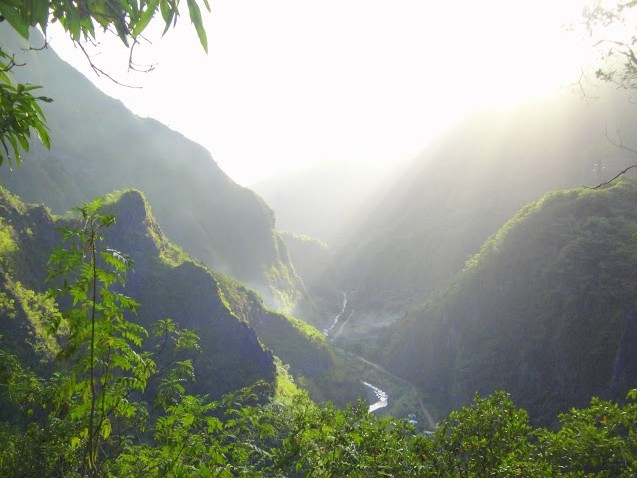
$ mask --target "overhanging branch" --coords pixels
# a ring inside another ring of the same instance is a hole
[[[605,135],[608,141],[615,146],[637,155],[637,150],[629,147],[624,144],[621,134],[621,131],[617,130],[617,140],[610,137],[608,133],[608,128],[605,129]],[[597,185],[593,187],[583,186],[584,188],[589,189],[600,189],[605,186],[613,182],[633,168],[637,168],[637,164],[634,164],[621,171],[615,176],[611,179]]]

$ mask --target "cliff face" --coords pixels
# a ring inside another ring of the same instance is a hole
[[[127,275],[124,293],[141,304],[136,315],[129,318],[149,328],[157,320],[171,318],[181,327],[192,329],[200,336],[200,353],[193,356],[196,378],[191,390],[217,398],[232,390],[251,385],[260,380],[273,383],[275,379],[275,367],[272,354],[261,345],[254,330],[233,315],[224,302],[215,279],[205,267],[194,262],[165,239],[142,194],[133,190],[111,195],[104,211],[116,215],[116,224],[105,233],[105,245],[129,256],[135,263]],[[0,323],[0,334],[4,335],[4,344],[26,358],[36,350],[43,359],[55,349],[55,343],[46,343],[42,322],[46,313],[55,313],[56,307],[44,299],[46,261],[53,246],[61,240],[57,227],[73,225],[76,221],[67,217],[54,221],[45,208],[25,205],[2,190],[0,197],[0,219],[5,235],[10,235],[13,245],[2,256],[2,280],[0,284],[0,304],[13,318]],[[35,363],[33,357],[26,363]],[[27,285],[35,290],[26,290]]]
[[[637,376],[637,346],[637,304],[636,309],[628,313],[625,319],[626,326],[623,330],[615,358],[611,379],[609,385],[609,389],[612,395],[619,395],[622,391],[635,386],[634,381]]]
[[[197,372],[196,391],[216,397],[238,388],[250,385],[261,379],[272,382],[275,376],[275,368],[272,354],[261,345],[254,330],[234,315],[223,301],[219,287],[213,275],[203,266],[192,261],[167,241],[150,211],[150,207],[141,194],[135,190],[112,195],[106,210],[115,213],[116,223],[108,232],[104,239],[112,248],[126,252],[135,262],[133,269],[128,275],[126,289],[142,305],[139,309],[139,320],[147,326],[158,319],[171,318],[183,327],[193,330],[200,338],[201,352],[193,358]]]
[[[410,313],[391,330],[385,332],[380,341],[389,366],[416,381],[444,409],[467,404],[476,391],[484,394],[499,389],[507,390],[537,421],[549,421],[569,407],[586,405],[591,396],[620,399],[637,383],[635,318],[637,273],[637,240],[633,237],[637,227],[637,181],[625,180],[606,190],[575,190],[554,193],[524,208],[484,245],[450,287],[419,308]]]
[[[45,298],[46,263],[59,235],[55,230],[54,222],[45,207],[24,204],[5,190],[0,187],[0,347],[7,346],[25,363],[43,370],[47,369],[46,363],[51,360],[57,349],[57,343],[45,335],[45,319],[58,311],[53,302]]]

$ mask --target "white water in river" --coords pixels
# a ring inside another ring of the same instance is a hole
[[[329,336],[329,334],[334,328],[337,324],[339,320],[344,313],[347,307],[347,296],[345,292],[342,292],[343,298],[342,307],[340,312],[335,317],[333,320],[332,324],[327,328],[322,331],[325,336]]]
[[[374,412],[374,411],[387,406],[389,398],[388,394],[379,388],[367,382],[363,381],[362,383],[372,392],[376,399],[376,401],[369,406],[369,413]],[[328,337],[340,320],[347,308],[347,294],[342,291],[343,300],[340,312],[335,317],[331,325],[327,328],[323,330],[323,334]],[[362,358],[352,354],[356,358],[360,359]]]
[[[371,390],[376,397],[377,401],[369,406],[369,413],[374,412],[374,411],[387,406],[389,397],[387,393],[375,386],[367,382],[363,381],[362,383]]]

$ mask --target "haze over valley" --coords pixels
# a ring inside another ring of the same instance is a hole
[[[15,94],[34,91],[52,143],[32,124],[27,142],[6,139],[0,180],[0,476],[550,476],[633,476],[637,455],[634,438],[637,409],[637,147],[633,50],[611,50],[611,63],[596,63],[577,23],[565,41],[558,28],[582,19],[580,2],[530,5],[524,15],[506,1],[419,9],[413,2],[344,4],[341,20],[332,18],[334,4],[310,8],[285,1],[267,6],[218,4],[205,23],[189,10],[196,38],[211,49],[211,61],[183,53],[179,87],[166,85],[176,74],[171,51],[139,43],[160,54],[170,70],[126,77],[149,82],[147,96],[101,80],[71,67],[55,26],[49,48],[29,48],[46,42],[41,29],[21,30],[0,4],[0,47],[11,52],[11,80],[22,85]],[[16,100],[0,120],[8,139],[11,125],[33,119]],[[246,45],[230,29],[239,14],[253,30]],[[112,65],[110,41],[98,34],[95,47],[104,49],[103,65]],[[178,31],[173,48],[186,53],[189,44]],[[589,21],[606,18],[597,10],[587,10]],[[317,33],[319,19],[336,29]],[[280,24],[282,10],[297,20]],[[542,28],[534,43],[524,36]],[[619,25],[620,11],[608,23]],[[211,36],[202,41],[203,24]]]

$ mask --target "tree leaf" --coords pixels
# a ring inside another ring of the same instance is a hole
[[[26,23],[24,21],[21,14],[16,10],[5,3],[0,1],[0,13],[9,23],[23,38],[28,39],[29,37],[29,25]]]
[[[157,9],[158,4],[158,0],[151,0],[148,4],[146,9],[141,15],[139,19],[133,28],[131,34],[134,37],[138,36],[146,27],[155,14]]]
[[[187,0],[188,7],[191,21],[194,25],[198,35],[200,42],[206,53],[208,52],[207,36],[203,24],[200,9],[196,1],[197,0]]]

